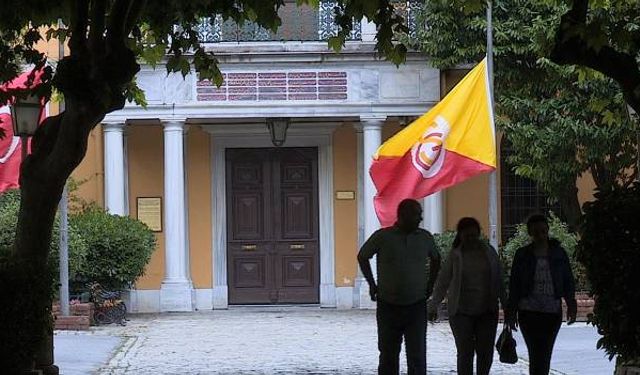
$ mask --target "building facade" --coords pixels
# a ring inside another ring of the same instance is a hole
[[[425,56],[410,51],[405,64],[397,67],[375,55],[375,25],[366,21],[356,24],[350,39],[339,54],[328,49],[326,39],[335,33],[331,1],[322,1],[319,9],[288,4],[281,11],[283,25],[276,35],[253,25],[238,26],[215,17],[202,21],[201,38],[220,61],[225,82],[220,88],[191,74],[185,77],[143,65],[136,82],[146,91],[147,108],[130,104],[106,117],[102,125],[92,133],[87,157],[73,176],[82,182],[78,193],[85,198],[102,204],[111,213],[141,218],[156,231],[158,245],[146,272],[129,294],[129,307],[132,312],[182,311],[224,309],[231,305],[309,304],[333,308],[372,308],[366,285],[358,271],[356,253],[363,240],[379,227],[373,208],[374,185],[366,172],[377,147],[413,118],[427,112],[464,73],[459,71],[441,72],[430,67]],[[453,227],[461,216],[475,216],[488,228],[488,177],[483,175],[425,199],[425,227],[436,233]],[[508,219],[521,220],[524,211],[539,211],[543,197]],[[413,0],[400,7],[412,24]]]

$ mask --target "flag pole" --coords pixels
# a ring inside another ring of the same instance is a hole
[[[497,168],[489,175],[489,237],[490,243],[497,251],[498,247],[497,229],[498,215],[498,204],[497,199],[498,195],[497,176]],[[487,0],[487,9],[486,13],[487,23],[487,38],[486,42],[487,64],[487,69],[489,77],[489,98],[491,107],[493,113],[494,103],[494,85],[493,62],[493,36],[492,13],[492,0]],[[494,134],[494,138],[497,146],[497,141]]]

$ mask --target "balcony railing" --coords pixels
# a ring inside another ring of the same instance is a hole
[[[326,40],[330,37],[336,35],[339,30],[338,26],[333,22],[334,15],[333,10],[336,4],[334,1],[321,1],[319,9],[306,5],[298,6],[294,3],[288,3],[279,9],[279,13],[282,23],[277,32],[270,31],[252,22],[246,22],[241,25],[230,20],[224,21],[221,16],[203,18],[199,28],[200,40],[205,43],[228,42],[269,41],[315,41]],[[361,26],[359,22],[354,22],[349,40],[361,40]]]
[[[294,3],[288,3],[279,9],[279,15],[282,21],[282,25],[275,33],[252,22],[246,22],[241,25],[230,20],[224,21],[221,16],[209,17],[204,18],[199,26],[199,39],[205,43],[231,42],[268,41],[323,41],[338,34],[339,26],[334,23],[334,8],[338,2],[330,0],[322,0],[318,9],[307,5],[298,6]],[[416,14],[420,1],[413,0],[409,1],[398,1],[396,7],[398,11],[404,17],[413,33],[415,33],[416,19]],[[362,39],[361,23],[354,21],[352,31],[348,39],[357,41]]]

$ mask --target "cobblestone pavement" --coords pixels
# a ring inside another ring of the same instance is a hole
[[[280,374],[375,374],[377,363],[375,312],[353,310],[343,311],[314,308],[235,308],[227,311],[134,316],[126,327],[100,327],[95,333],[126,337],[124,342],[109,363],[100,370],[99,374]],[[438,323],[428,327],[428,374],[455,374],[455,348],[448,324]],[[527,363],[522,361],[515,365],[505,365],[495,361],[491,374],[527,374]],[[401,361],[402,371],[406,374],[406,360]]]

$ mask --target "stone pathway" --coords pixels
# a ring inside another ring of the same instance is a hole
[[[137,316],[125,327],[108,327],[99,329],[112,335],[125,336],[125,342],[109,363],[100,370],[100,374],[288,374],[375,374],[377,363],[375,316],[373,311],[346,311],[303,308],[237,308],[232,310],[198,313]],[[429,326],[428,339],[428,374],[455,374],[455,348],[448,324],[440,323]],[[526,363],[522,361],[515,365],[504,365],[496,361],[491,374],[528,374]],[[406,374],[406,361],[402,358],[402,371]]]
[[[135,315],[126,327],[114,326],[93,327],[90,332],[55,332],[56,360],[63,375],[110,374],[232,374],[236,375],[353,374],[376,374],[377,358],[375,316],[373,311],[349,310],[345,311],[304,307],[298,308],[257,308],[236,308],[226,311],[179,314]],[[594,328],[581,323],[561,329],[552,362],[553,374],[600,375],[613,373],[613,364],[604,358],[604,353],[595,349],[598,336]],[[447,322],[428,326],[428,374],[455,374],[455,347]],[[515,365],[494,364],[491,374],[527,374],[526,348],[517,334],[518,353],[524,358]],[[403,372],[407,373],[404,356],[401,360]]]
[[[609,361],[604,351],[596,350],[596,346],[599,336],[595,327],[578,322],[570,326],[563,325],[559,333],[554,350],[551,365],[557,372],[567,375],[610,375],[614,373],[615,365],[615,361]],[[520,356],[527,358],[528,355],[524,341],[520,333],[516,333],[514,336],[518,344],[517,350]]]
[[[54,338],[55,360],[60,369],[61,375],[85,375],[95,373],[99,368],[103,366],[113,357],[123,341],[122,337],[117,337],[100,334],[100,335],[85,332],[57,331]]]

